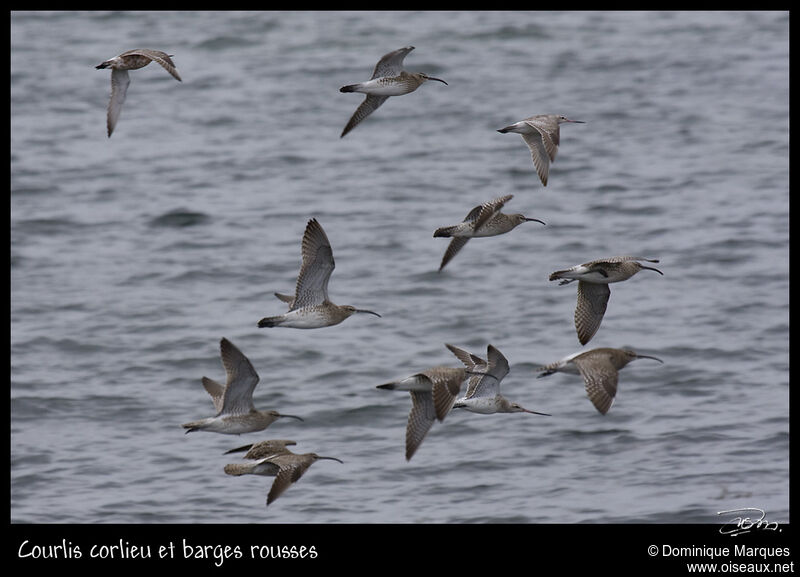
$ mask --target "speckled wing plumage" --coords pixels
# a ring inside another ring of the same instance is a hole
[[[267,459],[280,466],[280,470],[276,476],[267,498],[267,506],[271,503],[290,487],[293,483],[300,479],[303,474],[312,464],[313,460],[304,460],[300,461],[296,460],[287,461],[280,458],[284,455],[279,455]]]
[[[467,222],[474,221],[473,230],[477,232],[484,225],[498,212],[503,208],[504,204],[514,197],[511,195],[505,195],[482,204],[472,209],[463,222]]]
[[[368,94],[353,114],[344,129],[340,137],[343,137],[357,125],[381,106],[389,97],[380,95]]]
[[[318,305],[328,300],[328,283],[335,264],[331,247],[326,234],[316,219],[311,219],[307,225],[302,242],[302,264],[297,280],[295,296],[289,310],[294,310],[312,305]]]
[[[410,460],[421,444],[436,418],[432,392],[410,391],[412,402],[412,407],[408,417],[408,424],[406,430],[406,459]]]
[[[429,379],[432,384],[432,400],[436,418],[442,422],[451,409],[460,391],[460,387],[465,375],[462,369],[456,369],[440,367],[420,373]]]
[[[407,54],[414,50],[414,46],[408,46],[388,53],[381,57],[374,69],[371,79],[383,77],[393,77],[399,75],[403,69],[403,61]]]
[[[274,439],[246,445],[226,451],[225,454],[247,451],[243,459],[262,459],[279,454],[290,452],[286,447],[289,445],[296,445],[297,443],[292,440],[286,440]]]
[[[133,55],[141,55],[159,64],[178,81],[182,81],[173,62],[168,54],[162,51],[147,49],[136,49],[124,53],[120,56]]]
[[[618,371],[607,358],[594,356],[584,357],[579,356],[573,360],[584,379],[587,395],[598,411],[605,415],[612,405],[617,391],[618,379]]]
[[[228,340],[224,338],[221,341],[221,352],[222,362],[227,374],[226,388],[221,412],[228,414],[246,414],[254,409],[252,397],[254,390],[259,381],[259,377],[252,365],[245,355]]]
[[[440,264],[439,271],[440,271],[454,258],[467,243],[471,237],[460,237],[453,237],[447,247]]]
[[[466,223],[470,222],[473,223],[472,230],[476,232],[494,217],[496,213],[502,209],[505,203],[513,197],[513,195],[505,195],[482,204],[475,207],[471,210],[462,222]],[[439,270],[441,271],[464,246],[471,237],[454,236],[448,246],[440,264]]]
[[[474,354],[459,348],[452,345],[446,344],[447,348],[463,363],[468,371],[473,372],[487,372],[489,369],[489,363],[485,360]],[[484,377],[480,375],[470,375],[468,382],[465,397],[470,397],[474,395],[475,388],[479,385]]]
[[[577,292],[577,302],[574,315],[574,321],[579,341],[582,345],[587,343],[596,333],[603,319],[611,292],[610,287],[606,284],[592,283],[579,280]]]

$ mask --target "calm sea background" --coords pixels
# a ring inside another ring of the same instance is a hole
[[[11,340],[10,509],[12,523],[716,523],[722,510],[756,506],[781,524],[789,520],[789,16],[787,12],[221,12],[11,12],[10,336]],[[444,342],[482,355],[491,342],[508,357],[512,370],[502,383],[505,396],[553,416],[452,414],[433,428],[410,463],[403,456],[409,394],[377,390],[376,385],[437,365],[459,366]],[[330,283],[331,300],[381,313],[354,316],[338,326],[311,331],[256,328],[257,320],[286,310],[272,292],[292,292],[300,262],[300,240],[308,219],[317,217],[331,239],[337,266]],[[248,356],[261,376],[255,406],[302,416],[241,437],[201,433],[186,435],[180,424],[215,412],[200,377],[225,380],[218,347],[225,336]],[[615,286],[602,327],[586,347],[579,346],[572,321],[576,288],[547,281],[550,271],[621,253],[657,258],[664,277],[648,271]],[[224,475],[225,450],[269,437],[297,440],[296,450],[341,458],[317,463],[274,504],[264,507],[272,478]],[[579,376],[560,374],[537,380],[535,368],[582,349],[629,346],[665,361],[636,360],[622,371],[616,403],[605,417],[591,407]],[[339,133],[364,96],[339,93],[339,86],[366,80],[383,53],[413,44],[405,67],[445,79],[389,101],[342,140]],[[472,240],[441,274],[436,271],[448,241],[431,236],[436,227],[457,223],[478,203],[513,193],[505,210],[541,219],[503,236]],[[184,81],[179,84],[155,63],[131,73],[129,94],[113,137],[105,136],[110,73],[96,64],[139,46],[168,51]],[[541,186],[521,136],[495,130],[538,113],[558,113],[587,122],[561,129],[561,146],[546,188]]]

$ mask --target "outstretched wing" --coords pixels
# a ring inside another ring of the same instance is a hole
[[[599,328],[606,310],[611,291],[608,284],[579,281],[577,293],[577,302],[574,317],[575,326],[580,343],[585,344],[592,338]]]
[[[137,54],[146,57],[160,65],[178,81],[182,81],[170,56],[166,53],[162,51],[147,49],[136,49],[128,52],[125,54]]]
[[[586,360],[579,357],[573,361],[580,371],[584,379],[587,395],[598,411],[602,414],[606,414],[613,403],[617,391],[618,379],[618,371],[609,360],[600,363],[596,359]]]
[[[521,134],[529,148],[531,153],[533,162],[539,176],[544,186],[548,185],[547,184],[549,172],[550,157],[545,144],[545,140],[549,141],[549,139],[541,133],[537,133]]]
[[[290,487],[293,483],[297,481],[310,466],[313,461],[307,460],[302,461],[295,461],[289,464],[285,464],[281,463],[281,467],[271,488],[267,498],[267,506],[271,503]]]
[[[307,306],[321,304],[329,299],[327,289],[330,276],[335,267],[331,246],[323,229],[316,219],[310,219],[307,225],[302,242],[302,263],[296,286],[295,298],[289,310],[293,310]]]
[[[240,350],[224,337],[221,341],[221,356],[223,365],[227,374],[227,380],[223,403],[222,412],[232,414],[241,414],[246,413],[254,409],[252,397],[255,388],[259,381],[259,377],[249,360]]]
[[[421,444],[432,425],[436,417],[433,399],[431,392],[411,391],[410,393],[412,400],[412,408],[409,414],[406,435],[406,459],[410,460]]]
[[[474,221],[474,229],[476,232],[498,212],[503,208],[504,204],[514,197],[511,195],[505,195],[482,204],[472,209],[463,222]]]
[[[487,356],[489,369],[484,376],[474,376],[470,379],[467,391],[465,396],[468,398],[475,397],[492,397],[499,393],[500,385],[500,381],[509,373],[509,366],[506,357],[497,349],[492,345],[488,345],[487,350]]]
[[[371,79],[389,76],[397,76],[403,69],[403,61],[407,54],[414,50],[414,46],[408,46],[388,53],[381,58],[375,66]]]
[[[128,87],[130,83],[129,75],[127,70],[112,69],[111,76],[111,95],[107,111],[107,131],[109,138],[115,127],[126,97]]]
[[[222,409],[224,400],[225,386],[211,379],[204,376],[202,379],[202,384],[212,398],[213,404],[218,414]]]
[[[368,116],[383,104],[388,98],[388,96],[371,95],[367,95],[364,101],[359,106],[351,117],[340,136],[340,138],[344,136]]]
[[[453,237],[448,246],[443,256],[439,269],[440,272],[456,255],[465,245],[468,241],[470,237]]]

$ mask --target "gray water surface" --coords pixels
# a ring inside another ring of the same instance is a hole
[[[774,521],[789,522],[789,17],[787,12],[349,12],[13,12],[11,16],[11,522],[37,523],[716,523],[720,510],[758,506]],[[375,389],[376,385],[437,365],[459,366],[444,342],[484,355],[491,342],[510,360],[502,392],[525,407],[553,415],[480,415],[455,411],[434,426],[410,463],[403,458],[409,394]],[[272,292],[292,292],[300,262],[300,240],[308,218],[318,218],[331,240],[337,265],[329,286],[332,301],[378,311],[320,330],[257,329],[257,320],[286,310]],[[214,414],[200,377],[224,380],[218,342],[226,336],[248,356],[261,376],[255,405],[301,416],[242,437],[184,432],[180,424]],[[551,271],[619,253],[657,258],[664,277],[648,271],[614,287],[603,325],[586,348],[578,343],[573,324],[576,286],[548,282]],[[224,475],[229,449],[266,438],[294,438],[297,451],[336,456],[345,462],[319,461],[274,504],[264,507],[271,478]],[[579,377],[560,374],[537,380],[536,368],[580,349],[629,346],[666,362],[636,361],[622,371],[616,403],[605,417],[592,408]],[[405,67],[444,79],[390,100],[342,140],[338,135],[364,96],[340,93],[338,87],[368,79],[379,56],[406,45],[416,46]],[[458,223],[477,204],[505,194],[515,195],[505,208],[547,222],[525,224],[505,236],[472,240],[441,274],[436,271],[448,241],[431,236],[436,227]],[[132,73],[128,97],[112,138],[105,136],[110,72],[93,67],[124,51],[142,46],[172,53],[182,84],[154,64]],[[546,188],[540,183],[522,138],[495,130],[539,112],[563,114],[587,123],[562,126],[560,150]]]

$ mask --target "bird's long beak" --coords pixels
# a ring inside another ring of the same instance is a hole
[[[381,317],[381,315],[375,312],[369,310],[359,309],[355,309],[355,312],[362,313],[367,313],[372,314],[378,317]]]
[[[524,220],[527,221],[535,221],[540,223],[544,225],[546,225],[546,223],[538,219],[524,217]]]
[[[585,121],[577,120],[568,119],[565,121],[569,122],[574,123],[585,123]]]
[[[441,82],[445,84],[446,85],[448,85],[448,83],[441,79],[433,77],[428,76],[427,79],[429,80],[433,80]]]
[[[320,456],[316,458],[320,459],[333,460],[338,462],[343,463],[343,461],[337,458],[333,457]]]
[[[640,268],[650,270],[656,271],[657,272],[663,276],[663,272],[653,267],[649,267],[640,265]]]
[[[284,414],[278,414],[279,417],[293,418],[296,419],[300,421],[305,421],[301,417],[292,415]]]
[[[523,411],[528,413],[540,415],[545,416],[552,416],[552,415],[544,413],[534,411],[526,409],[523,409]]]
[[[662,362],[664,361],[659,358],[652,356],[637,354],[636,358],[646,358],[656,360],[661,363],[664,363]]]

